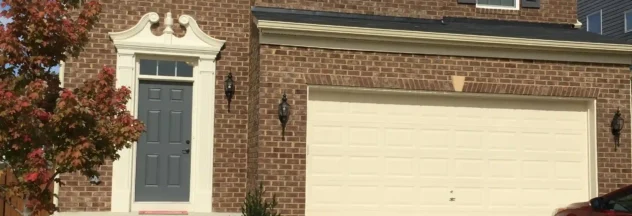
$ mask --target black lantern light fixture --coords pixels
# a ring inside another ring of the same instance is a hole
[[[290,111],[290,106],[287,102],[287,96],[285,92],[285,90],[282,97],[282,101],[279,105],[278,111],[279,119],[281,123],[282,129],[282,136],[284,140],[284,135],[286,126],[288,121],[289,121]]]
[[[621,113],[619,109],[618,108],[611,122],[611,130],[613,137],[614,135],[615,143],[615,151],[620,144],[620,138],[621,132],[624,126],[624,120],[621,116]]]
[[[232,73],[230,71],[225,81],[225,85],[224,87],[225,93],[228,103],[228,112],[230,112],[230,104],[234,95],[235,91],[235,88]]]
[[[90,184],[95,185],[99,185],[101,184],[101,180],[100,179],[97,175],[93,175],[90,179],[89,182],[90,180]]]

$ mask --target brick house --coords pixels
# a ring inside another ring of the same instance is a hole
[[[493,214],[548,214],[561,205],[589,199],[632,182],[630,126],[623,130],[617,150],[609,123],[618,108],[626,122],[630,122],[630,69],[632,46],[618,40],[576,29],[576,0],[417,0],[339,0],[249,0],[215,1],[177,0],[152,1],[102,0],[104,10],[90,44],[80,56],[65,63],[62,72],[65,87],[74,87],[96,74],[103,64],[117,67],[117,85],[130,87],[134,93],[128,107],[149,126],[137,145],[120,153],[121,159],[101,168],[101,184],[95,185],[79,175],[62,176],[67,185],[58,187],[60,214],[97,215],[135,215],[142,211],[186,211],[190,214],[237,215],[245,193],[257,181],[262,181],[270,193],[278,194],[282,215],[418,215],[423,213],[480,215]],[[277,109],[284,92],[291,107],[289,121],[283,135]],[[224,81],[231,72],[237,88],[229,108],[224,92]]]

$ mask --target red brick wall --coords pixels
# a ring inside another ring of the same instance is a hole
[[[260,85],[259,76],[260,78],[259,69],[259,54],[260,50],[258,28],[252,23],[250,42],[250,68],[248,92],[248,158],[248,162],[247,166],[248,172],[247,178],[250,187],[256,186],[257,180],[258,162],[257,164],[258,154],[259,124],[259,95]]]
[[[451,75],[466,76],[465,92],[597,98],[598,178],[600,193],[608,192],[632,182],[631,164],[630,131],[628,126],[623,132],[620,149],[615,152],[613,146],[613,140],[609,130],[609,122],[616,109],[620,107],[626,122],[630,122],[630,71],[627,65],[597,64],[563,62],[439,56],[428,55],[392,54],[369,52],[344,51],[262,45],[261,50],[259,130],[259,178],[264,180],[267,190],[278,195],[283,215],[303,215],[305,204],[305,165],[307,84],[385,88],[438,91],[454,91],[450,79]],[[286,141],[282,141],[280,125],[276,112],[283,90],[287,90],[288,100],[292,107],[292,115],[286,131]]]
[[[443,16],[470,17],[490,19],[515,20],[534,22],[540,22],[572,24],[576,23],[576,18],[577,4],[576,0],[541,0],[541,9],[534,9],[522,8],[519,10],[504,10],[478,9],[473,5],[457,4],[457,0],[410,0],[406,1],[402,0],[340,0],[336,1],[322,0],[256,0],[256,5],[260,6],[312,10],[367,14],[380,15],[438,19]]]
[[[221,53],[221,59],[217,61],[215,135],[213,190],[213,210],[220,212],[238,212],[246,189],[247,129],[247,97],[248,75],[250,68],[249,55],[251,47],[249,43],[250,27],[250,0],[211,0],[207,1],[187,0],[153,1],[145,0],[101,0],[103,7],[100,22],[91,35],[91,41],[79,57],[68,61],[66,65],[64,80],[66,87],[75,88],[86,79],[94,77],[104,64],[115,68],[116,62],[115,49],[108,36],[108,32],[125,30],[136,24],[143,14],[156,11],[161,17],[170,11],[176,19],[180,14],[193,15],[202,29],[211,36],[227,41],[225,48]],[[66,175],[62,177],[66,184],[60,188],[60,211],[110,211],[112,165],[109,164],[100,168],[103,183],[99,186],[90,186],[86,178],[78,175]],[[223,90],[223,82],[228,72],[233,72],[237,87],[230,114],[227,111],[226,102]]]

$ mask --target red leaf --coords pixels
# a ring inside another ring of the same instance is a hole
[[[27,175],[23,178],[28,182],[31,182],[36,181],[38,177],[38,173],[33,172],[31,173],[25,174]]]

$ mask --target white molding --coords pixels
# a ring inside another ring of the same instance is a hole
[[[58,74],[59,72],[60,86],[63,87],[64,87],[64,83],[65,69],[65,63],[64,61],[60,61],[59,67],[59,71]]]
[[[179,24],[186,28],[186,34],[180,38],[175,36],[170,26],[166,24],[166,28],[162,35],[156,36],[152,33],[151,28],[152,24],[158,23],[159,19],[158,13],[151,12],[144,15],[136,25],[127,30],[119,32],[110,32],[109,35],[116,46],[119,53],[132,51],[135,53],[140,53],[164,55],[172,55],[172,50],[178,50],[180,56],[197,57],[203,57],[209,59],[215,59],[225,42],[224,40],[219,40],[205,34],[199,27],[194,18],[188,15],[182,15],[178,18]],[[165,19],[173,22],[170,11]]]
[[[60,61],[59,68],[59,73],[60,87],[64,88],[65,67],[65,63],[64,61]],[[59,192],[60,186],[57,182],[53,183],[53,194],[57,195],[56,197],[53,197],[53,204],[57,207],[59,207],[59,199],[57,196],[59,196]],[[56,213],[55,211],[53,215],[56,215],[57,211]]]
[[[577,19],[575,24],[573,24],[573,27],[577,29],[581,29],[583,24],[578,20]]]
[[[321,48],[331,49],[404,53],[502,58],[588,62],[626,64],[632,64],[632,45],[547,40],[473,35],[385,29],[314,24],[258,20],[256,25],[260,30],[260,44],[267,44]]]
[[[60,61],[59,68],[59,73],[60,87],[64,88],[64,84],[65,68],[65,63],[64,61]],[[60,186],[57,182],[53,183],[53,194],[58,195],[59,195],[59,192]],[[59,207],[59,201],[58,197],[53,197],[53,204],[58,207]]]
[[[597,100],[593,99],[589,101],[588,110],[588,127],[587,127],[589,139],[588,142],[588,161],[589,165],[588,169],[589,175],[589,187],[590,197],[587,198],[587,200],[599,196],[598,164],[597,153],[598,153],[597,144],[598,144],[597,137]]]
[[[113,163],[111,211],[124,213],[142,210],[178,210],[196,213],[212,213],[212,185],[214,129],[215,73],[215,60],[225,42],[211,37],[204,33],[199,27],[193,17],[186,15],[181,15],[177,20],[187,31],[183,37],[176,37],[172,31],[173,19],[170,12],[166,14],[164,21],[165,28],[161,35],[157,36],[152,33],[151,26],[159,21],[158,13],[151,12],[144,15],[134,27],[121,32],[113,32],[109,34],[117,50],[117,56],[116,69],[117,87],[126,86],[133,92],[126,108],[137,115],[137,91],[140,79],[144,79],[193,82],[192,139],[191,166],[190,201],[185,203],[169,202],[134,202],[135,154],[135,145],[131,148],[119,151],[120,159]],[[138,63],[139,58],[178,59],[185,59],[194,65],[193,78],[148,77],[139,74]]]

